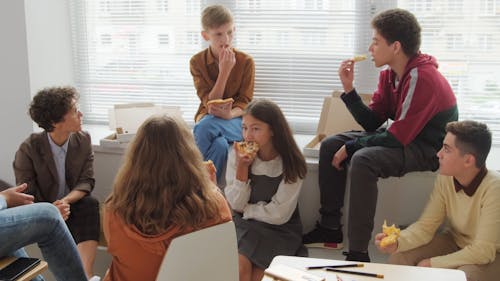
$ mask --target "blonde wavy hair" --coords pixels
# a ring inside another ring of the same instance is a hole
[[[210,180],[200,152],[196,145],[191,132],[185,122],[180,119],[170,116],[164,115],[151,117],[142,124],[133,140],[130,144],[123,163],[115,179],[112,192],[106,200],[106,206],[108,211],[114,212],[128,224],[136,226],[141,232],[150,235],[161,234],[171,227],[180,227],[181,230],[189,228],[199,229],[208,221],[220,217],[218,205],[218,189]]]

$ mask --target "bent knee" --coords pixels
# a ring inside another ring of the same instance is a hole
[[[482,280],[484,279],[482,275],[481,276],[482,271],[479,267],[478,265],[468,264],[470,265],[463,265],[457,268],[459,270],[463,271],[465,274],[468,281],[475,281]]]
[[[60,215],[59,209],[57,207],[50,203],[45,202],[41,202],[33,205],[32,206],[38,209],[37,212],[37,213],[43,217],[52,218],[58,218]]]
[[[239,272],[240,280],[249,280],[250,277],[252,272],[252,265],[250,261],[246,256],[239,254],[238,257],[239,268]]]
[[[229,148],[229,144],[227,140],[224,137],[220,136],[216,138],[215,138],[213,142],[213,145],[216,151],[220,151],[226,154]]]
[[[388,259],[388,263],[392,264],[403,265],[416,265],[416,264],[409,260],[408,255],[403,253],[394,253],[390,255]]]
[[[196,123],[193,129],[193,133],[195,134],[199,133],[203,133],[215,127],[216,126],[216,122],[213,122],[214,117],[210,115],[208,115],[204,117],[197,123]]]
[[[37,220],[40,224],[42,226],[53,226],[59,224],[64,224],[64,220],[63,220],[61,215],[59,209],[52,204],[43,202],[45,203],[36,203],[37,212],[36,214],[38,218]]]

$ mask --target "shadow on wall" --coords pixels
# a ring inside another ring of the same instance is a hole
[[[2,191],[9,188],[13,186],[13,185],[4,181],[0,179],[0,191]]]

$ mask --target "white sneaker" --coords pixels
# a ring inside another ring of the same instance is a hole
[[[94,276],[87,280],[90,281],[99,281],[102,279],[100,277],[95,275],[96,276]]]

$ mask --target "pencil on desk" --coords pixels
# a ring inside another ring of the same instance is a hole
[[[330,271],[341,273],[351,274],[365,276],[380,278],[384,278],[384,275],[380,274],[370,273],[353,271],[343,270],[332,268],[330,268],[326,267],[325,270]]]
[[[362,267],[365,265],[363,264],[344,264],[340,265],[332,265],[314,266],[310,266],[305,268],[309,270],[314,269],[333,268],[339,268],[356,267]]]

